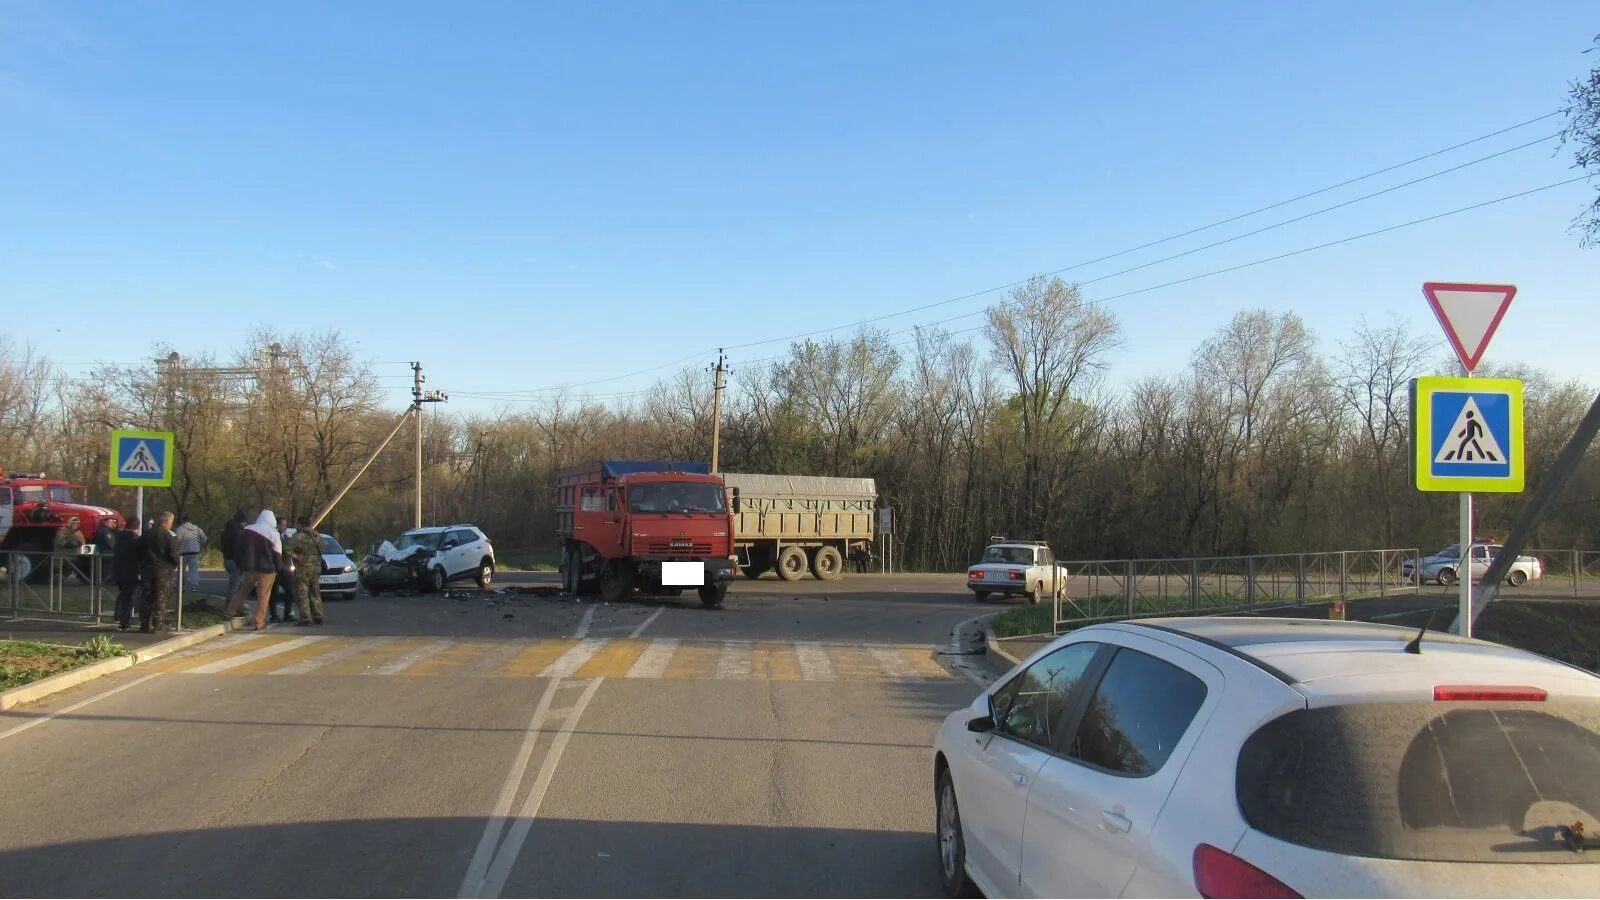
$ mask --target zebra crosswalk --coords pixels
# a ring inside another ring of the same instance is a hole
[[[935,648],[926,645],[658,638],[552,638],[523,641],[452,639],[433,637],[377,637],[252,634],[231,636],[152,662],[149,670],[194,675],[278,675],[537,678],[552,677],[822,682],[841,681],[922,681],[950,679],[954,675],[940,663]]]

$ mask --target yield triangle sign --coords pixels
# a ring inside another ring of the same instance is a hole
[[[1425,295],[1461,363],[1469,374],[1474,372],[1517,291],[1514,285],[1503,285],[1429,282],[1422,285]]]
[[[1503,465],[1506,460],[1506,455],[1484,417],[1474,397],[1469,395],[1451,428],[1447,437],[1436,453],[1434,463],[1475,463],[1485,465]]]

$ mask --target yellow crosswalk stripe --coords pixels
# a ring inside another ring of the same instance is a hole
[[[227,670],[226,674],[265,674],[331,653],[355,643],[357,639],[349,638],[330,638],[247,663]]]
[[[512,677],[537,677],[556,660],[577,644],[577,639],[537,640],[497,670],[496,675]]]
[[[723,651],[722,644],[692,643],[685,643],[680,645],[669,661],[661,677],[669,679],[713,679],[717,677],[718,661]]]
[[[316,670],[317,674],[331,676],[360,675],[369,673],[411,652],[429,642],[429,638],[405,638],[381,643],[375,642],[360,652],[336,660]]]
[[[297,635],[280,636],[254,636],[225,639],[226,645],[190,655],[169,657],[152,661],[148,670],[155,672],[180,672],[295,640]]]
[[[847,645],[830,645],[826,649],[837,678],[844,681],[857,680],[880,680],[886,676],[879,663],[866,648]]]
[[[479,657],[496,649],[498,645],[494,643],[478,641],[456,643],[441,652],[423,660],[404,670],[401,674],[408,676],[433,676],[455,674],[455,670],[464,668],[476,661]]]
[[[763,641],[756,644],[752,657],[752,677],[759,680],[792,681],[801,679],[798,649],[792,643]]]
[[[650,642],[636,639],[616,639],[611,641],[574,672],[574,677],[582,678],[593,677],[624,677],[643,653]]]
[[[925,678],[936,679],[947,679],[953,677],[949,671],[937,661],[937,651],[932,648],[923,648],[909,647],[898,650],[900,655],[919,675]]]

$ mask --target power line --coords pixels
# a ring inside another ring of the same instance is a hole
[[[1559,110],[1536,117],[1394,164],[1286,199],[1108,254],[1043,273],[1045,278],[1133,253],[1229,224],[1416,164],[1560,115]],[[1402,184],[1199,248],[1083,282],[1094,283],[1246,238],[1448,174],[1541,143],[1558,136],[1554,134]],[[792,335],[729,346],[730,351],[795,340],[874,323],[985,296],[1025,284],[1028,278],[955,297],[841,325]],[[707,350],[668,362],[624,374],[570,384],[499,393],[518,399],[557,394],[576,388],[624,380],[676,366],[711,353]]]

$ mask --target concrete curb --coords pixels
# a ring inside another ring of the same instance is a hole
[[[231,623],[223,623],[153,644],[126,655],[103,660],[61,673],[12,689],[0,692],[0,712],[25,704],[31,703],[115,672],[138,665],[222,635],[232,630]]]
[[[986,648],[989,653],[1007,661],[1014,666],[1020,664],[1025,657],[1020,657],[1007,650],[1005,642],[1012,639],[1006,639],[996,638],[990,629],[985,626],[984,633]],[[1017,638],[1041,637],[1045,635],[1021,635]]]

